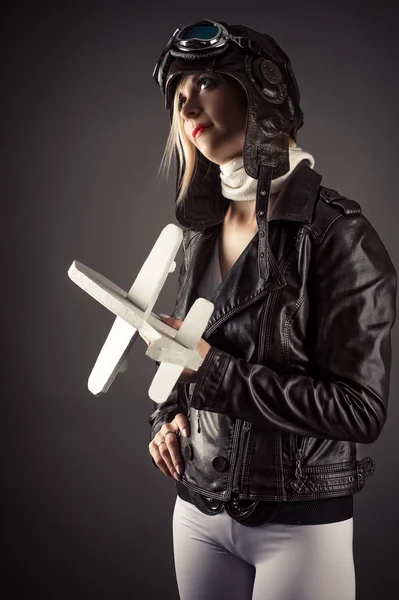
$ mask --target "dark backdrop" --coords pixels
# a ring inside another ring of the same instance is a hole
[[[398,266],[397,191],[398,92],[395,3],[315,2],[234,2],[207,0],[194,7],[184,2],[110,2],[15,2],[2,10],[1,110],[3,155],[1,185],[2,234],[1,238],[3,385],[2,389],[3,541],[6,557],[5,580],[11,584],[6,599],[39,597],[44,600],[177,598],[172,552],[171,519],[175,495],[174,484],[154,468],[148,454],[149,429],[147,420],[154,407],[146,394],[155,369],[140,338],[130,353],[128,372],[118,377],[107,394],[97,398],[87,391],[87,379],[114,317],[69,280],[66,271],[75,258],[128,289],[163,226],[174,220],[174,176],[168,182],[156,176],[170,123],[151,73],[163,46],[178,25],[205,17],[240,23],[272,34],[288,53],[299,82],[306,121],[297,143],[313,154],[325,184],[360,202]],[[359,448],[362,457],[369,454],[376,460],[376,472],[355,500],[355,553],[359,600],[398,596],[397,549],[399,488],[397,446],[398,334],[395,328],[393,338],[394,355],[389,414],[383,433],[373,446]],[[176,271],[168,280],[154,310],[167,313],[172,310],[177,282]]]

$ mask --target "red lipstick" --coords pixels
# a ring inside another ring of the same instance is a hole
[[[198,137],[205,129],[210,127],[212,125],[199,125],[193,130],[192,134],[194,138]]]

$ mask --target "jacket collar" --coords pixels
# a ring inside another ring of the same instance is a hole
[[[197,184],[191,183],[188,194],[182,202],[175,204],[175,213],[177,222],[184,227],[193,230],[203,231],[222,222],[230,201],[223,196],[221,192],[220,172],[218,166],[208,160],[204,163],[204,157],[197,151],[196,178]],[[322,177],[315,171],[308,166],[307,161],[303,160],[295,168],[278,197],[276,204],[270,216],[268,221],[277,219],[304,222],[310,222],[318,190]]]
[[[322,178],[322,176],[308,166],[306,161],[301,161],[297,166],[292,173],[283,189],[277,198],[268,220],[270,221],[279,220],[287,220],[296,222],[311,223],[312,221],[314,208],[317,198]]]

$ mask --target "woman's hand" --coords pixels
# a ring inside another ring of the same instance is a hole
[[[197,379],[198,372],[187,368],[184,368],[178,380],[179,382],[184,383],[195,383]],[[183,322],[182,320],[175,317],[170,317],[166,315],[161,314],[159,315],[163,322],[175,329],[179,330]],[[211,347],[211,345],[202,338],[201,338],[196,348],[204,360]]]
[[[178,436],[180,432],[187,437],[190,435],[190,425],[188,419],[183,413],[178,413],[170,423],[164,423],[149,445],[149,452],[157,466],[166,476],[173,477],[177,480],[181,480],[179,476],[183,473],[184,467],[184,462],[180,452]]]

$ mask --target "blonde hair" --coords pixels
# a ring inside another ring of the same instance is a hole
[[[197,160],[196,155],[196,148],[186,135],[184,130],[183,121],[179,108],[179,94],[183,86],[186,77],[182,77],[177,86],[174,94],[172,119],[169,133],[165,148],[158,173],[162,170],[164,174],[169,175],[171,164],[175,151],[179,158],[179,163],[180,167],[177,176],[177,186],[178,194],[176,200],[177,204],[181,202],[186,193],[194,174]],[[297,147],[295,140],[290,137],[289,142],[289,147]],[[219,78],[228,83],[222,75],[218,74]]]
[[[179,94],[185,80],[184,76],[176,87],[173,102],[173,109],[172,120],[168,137],[161,163],[160,168],[169,175],[172,159],[175,152],[178,154],[180,167],[177,176],[177,183],[178,195],[176,199],[177,203],[181,202],[186,193],[195,170],[196,162],[196,148],[186,135],[183,126],[183,119],[179,110]]]

